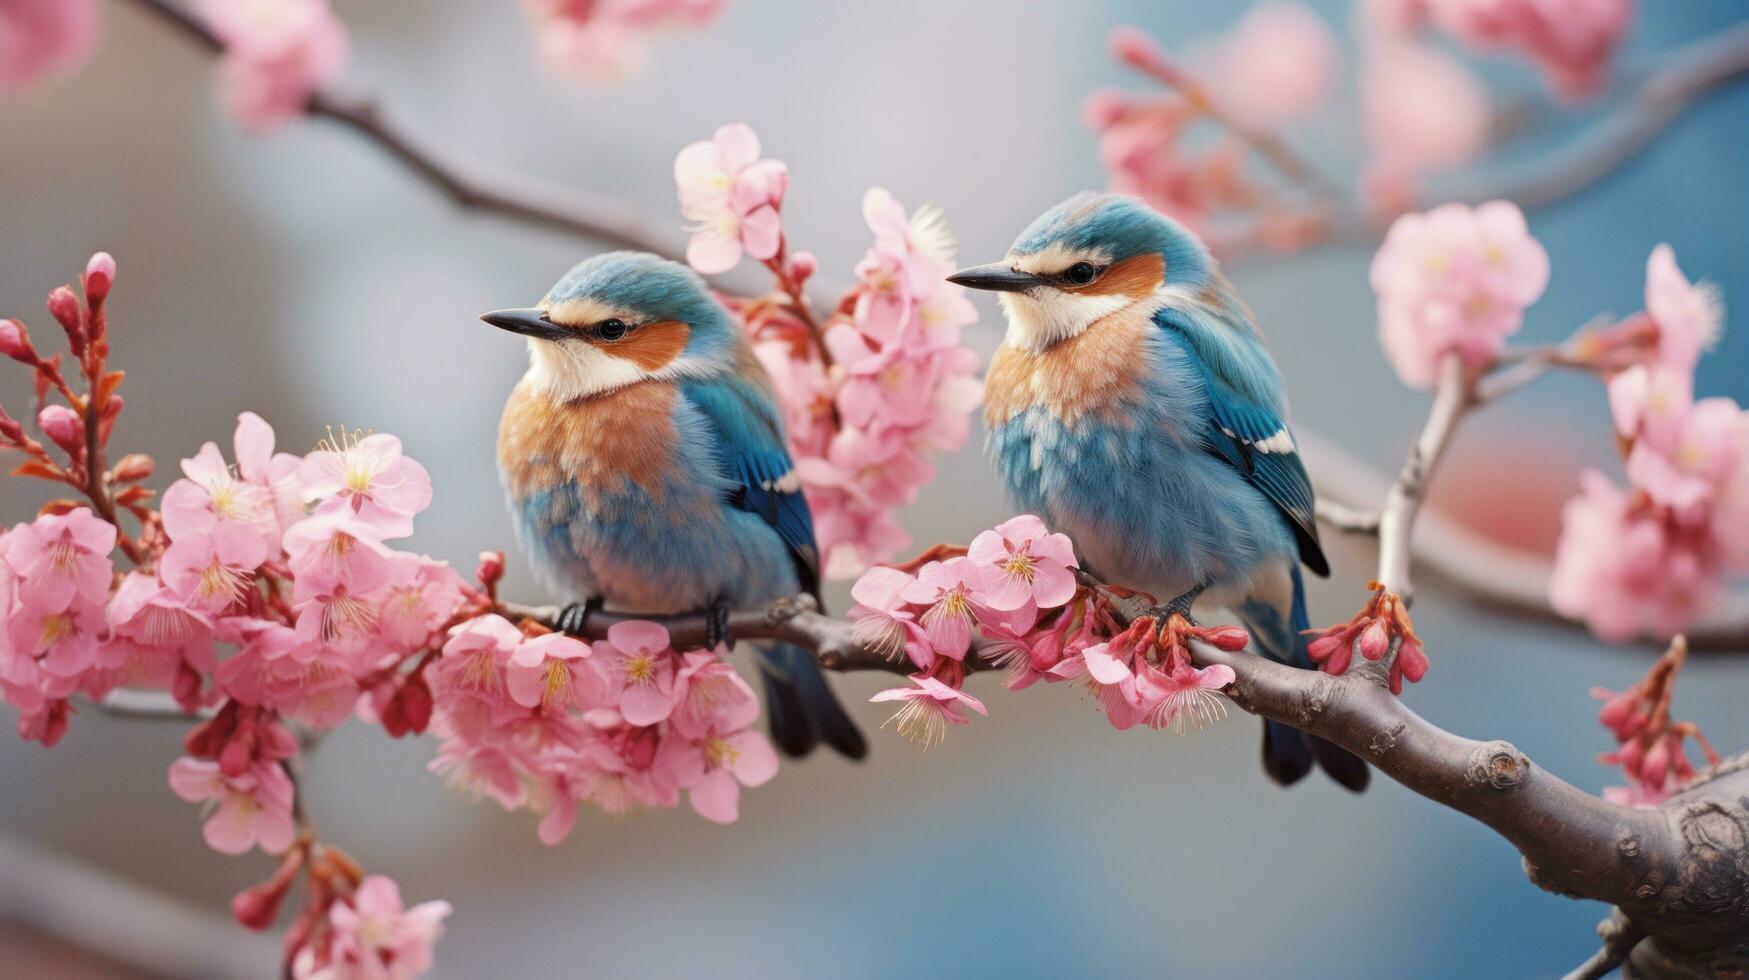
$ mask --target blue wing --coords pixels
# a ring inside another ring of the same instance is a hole
[[[1155,313],[1156,324],[1182,338],[1201,372],[1211,412],[1202,433],[1204,448],[1242,472],[1287,518],[1299,544],[1301,560],[1316,574],[1327,576],[1329,569],[1317,535],[1312,486],[1286,423],[1280,374],[1250,322],[1236,322],[1211,310],[1167,308]]]
[[[783,438],[781,423],[768,391],[756,383],[733,375],[703,380],[689,380],[680,385],[683,396],[708,420],[718,453],[722,474],[734,485],[729,504],[760,516],[777,532],[794,559],[803,590],[817,594],[819,579],[819,562],[812,521]]]

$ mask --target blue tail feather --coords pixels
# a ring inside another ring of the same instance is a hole
[[[1265,719],[1262,752],[1264,769],[1280,785],[1292,785],[1309,772],[1314,762],[1338,783],[1355,792],[1363,791],[1370,779],[1370,771],[1361,759],[1324,739],[1309,735],[1287,724]],[[1301,570],[1296,564],[1292,570],[1292,598],[1288,629],[1283,631],[1279,609],[1262,602],[1247,599],[1240,610],[1264,656],[1303,669],[1315,669],[1308,650],[1309,619]]]
[[[800,757],[808,754],[822,741],[847,757],[860,760],[868,754],[866,740],[829,688],[818,664],[805,650],[785,644],[773,644],[759,648],[759,666],[765,692],[766,709],[773,741],[787,756]]]

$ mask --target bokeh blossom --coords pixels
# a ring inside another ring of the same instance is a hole
[[[347,33],[326,0],[198,0],[197,10],[225,45],[220,69],[223,99],[234,118],[256,130],[271,130],[302,113],[313,91],[337,78],[345,64],[348,48]]]
[[[704,27],[719,15],[725,0],[523,0],[523,5],[538,30],[537,44],[543,60],[554,73],[599,85],[618,81],[640,68],[648,56],[649,38],[664,31]]]
[[[1540,297],[1551,274],[1548,254],[1528,231],[1522,212],[1510,202],[1494,201],[1473,208],[1462,204],[1443,205],[1424,214],[1404,214],[1393,223],[1371,265],[1370,279],[1377,296],[1380,331],[1389,360],[1406,385],[1429,387],[1445,355],[1457,354],[1472,370],[1486,365],[1522,325],[1523,311]]]
[[[84,63],[95,43],[99,22],[97,0],[0,0],[0,95],[20,92],[39,82],[76,69]]]

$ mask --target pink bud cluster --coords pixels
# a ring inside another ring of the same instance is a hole
[[[1371,584],[1373,595],[1364,608],[1347,622],[1311,632],[1314,637],[1308,645],[1308,656],[1327,673],[1341,675],[1351,666],[1353,652],[1359,651],[1366,660],[1379,661],[1396,649],[1389,666],[1388,683],[1392,692],[1400,695],[1404,680],[1414,684],[1422,679],[1430,665],[1423,643],[1416,634],[1406,605],[1398,595],[1388,592],[1376,582]]]
[[[1393,366],[1406,385],[1429,387],[1446,355],[1456,354],[1473,371],[1489,364],[1522,325],[1524,309],[1535,302],[1546,288],[1551,268],[1546,250],[1529,234],[1522,211],[1509,201],[1494,201],[1475,207],[1459,204],[1444,205],[1426,213],[1401,215],[1391,226],[1371,265],[1371,283],[1377,295],[1381,339]]]
[[[1603,764],[1621,766],[1627,785],[1605,787],[1603,798],[1624,805],[1640,807],[1656,806],[1693,779],[1697,772],[1685,753],[1684,741],[1691,738],[1699,745],[1709,765],[1719,763],[1720,757],[1694,723],[1671,721],[1670,711],[1675,681],[1686,656],[1686,644],[1679,638],[1643,679],[1620,693],[1594,687],[1592,695],[1603,702],[1598,721],[1614,735],[1618,748],[1599,757]]]
[[[1142,722],[1156,728],[1206,724],[1225,713],[1214,693],[1234,681],[1233,671],[1223,664],[1199,669],[1191,664],[1187,640],[1194,637],[1234,651],[1247,645],[1246,633],[1234,627],[1193,628],[1179,619],[1162,625],[1144,617],[1126,625],[1106,595],[1077,583],[1072,542],[1031,515],[1022,515],[981,533],[967,549],[936,548],[917,561],[915,570],[878,565],[864,573],[851,590],[857,604],[849,613],[859,643],[915,668],[908,686],[880,691],[870,700],[902,703],[890,722],[901,734],[930,746],[942,741],[948,726],[970,723],[966,711],[988,714],[982,702],[962,690],[974,635],[981,638],[980,658],[1009,671],[1008,688],[1018,691],[1039,682],[1083,681],[1115,728],[1123,730]]]
[[[1723,316],[1716,289],[1691,283],[1682,274],[1668,245],[1659,245],[1648,260],[1645,312],[1579,342],[1580,354],[1613,375],[1608,385],[1610,406],[1626,462],[1627,487],[1624,491],[1597,470],[1582,474],[1582,492],[1566,505],[1550,595],[1557,612],[1586,621],[1594,633],[1606,639],[1624,640],[1644,632],[1667,636],[1681,630],[1706,608],[1727,576],[1749,572],[1749,415],[1731,398],[1694,398],[1693,376],[1700,354],[1716,339]]]
[[[648,57],[649,38],[656,33],[678,28],[701,28],[717,18],[726,0],[523,0],[523,5],[537,26],[539,52],[549,68],[558,74],[597,84],[614,82],[637,70]]]
[[[737,820],[740,786],[760,786],[777,774],[778,757],[764,734],[753,728],[761,710],[753,691],[732,667],[708,650],[675,651],[663,626],[643,620],[615,623],[604,640],[591,645],[563,634],[527,635],[501,616],[486,615],[456,626],[431,674],[436,707],[432,729],[444,738],[432,769],[450,774],[454,783],[494,799],[507,809],[531,808],[544,813],[537,832],[544,843],[557,844],[570,834],[580,803],[591,803],[610,813],[676,805],[683,789],[696,813],[720,824]]]
[[[197,0],[196,9],[225,46],[220,74],[222,97],[233,116],[245,125],[262,132],[279,126],[302,113],[314,91],[336,78],[345,66],[349,36],[326,0]]]
[[[758,139],[745,124],[731,124],[681,151],[674,165],[681,207],[695,231],[686,255],[703,274],[727,271],[745,254],[763,262],[776,280],[777,293],[752,299],[724,298],[743,320],[758,356],[777,388],[796,474],[810,506],[827,576],[850,578],[911,541],[892,513],[910,503],[935,474],[927,454],[961,448],[970,433],[970,412],[983,398],[976,354],[961,344],[960,330],[977,319],[962,287],[946,282],[957,246],[938,208],[926,205],[909,215],[889,192],[875,187],[865,194],[862,212],[875,240],[855,269],[856,281],[823,324],[814,314],[804,290],[818,266],[812,253],[788,250],[779,217],[788,173],[780,161],[759,158]]]
[[[0,95],[20,92],[38,82],[75,70],[86,60],[96,40],[99,18],[97,0],[0,0]]]

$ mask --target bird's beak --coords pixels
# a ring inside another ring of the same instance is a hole
[[[506,309],[485,313],[479,318],[484,322],[514,333],[546,340],[557,340],[566,335],[566,331],[547,320],[544,310],[535,308]]]
[[[1045,283],[1041,277],[1014,269],[1001,263],[995,263],[960,270],[947,277],[947,281],[974,289],[1010,292],[1023,292]]]

